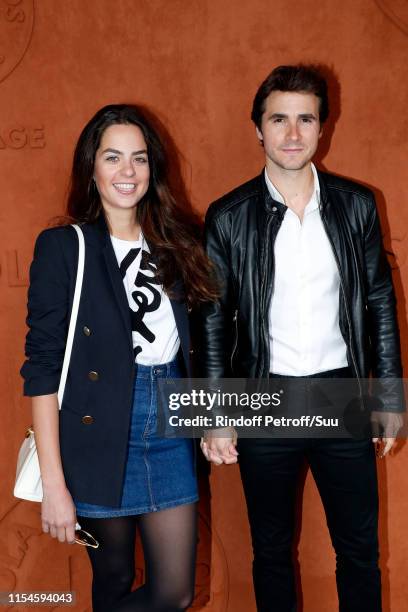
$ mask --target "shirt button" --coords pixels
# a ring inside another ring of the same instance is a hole
[[[89,380],[93,381],[97,381],[99,379],[99,375],[98,372],[94,371],[90,371],[88,374],[88,376]]]
[[[93,417],[89,415],[86,415],[82,417],[82,423],[86,425],[89,425],[93,423],[94,421]]]
[[[90,336],[91,335],[91,331],[89,327],[85,326],[83,328],[83,332],[86,336]]]
[[[273,206],[272,209],[273,212],[276,212],[277,211],[277,207],[275,206]]]

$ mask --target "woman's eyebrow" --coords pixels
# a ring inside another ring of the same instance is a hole
[[[124,153],[120,151],[109,147],[109,148],[106,149],[102,151],[102,153],[111,152],[116,154],[121,155]],[[147,150],[145,149],[141,149],[143,150],[140,150],[132,152],[132,155],[142,154],[143,153],[147,153]]]

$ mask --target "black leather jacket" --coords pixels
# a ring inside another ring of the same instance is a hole
[[[207,377],[239,377],[256,378],[268,376],[270,359],[268,320],[269,305],[273,296],[274,274],[274,242],[287,208],[270,197],[263,174],[237,188],[212,204],[206,215],[206,243],[207,253],[216,266],[222,286],[220,301],[203,307],[203,337],[199,356],[201,373]],[[340,329],[347,346],[348,361],[356,378],[367,378],[370,373],[379,378],[398,378],[402,376],[399,335],[391,274],[382,243],[381,232],[373,193],[364,186],[336,176],[318,172],[321,197],[320,212],[338,266],[340,277],[339,314]]]

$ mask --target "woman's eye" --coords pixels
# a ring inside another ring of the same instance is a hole
[[[135,162],[139,164],[144,164],[148,162],[147,158],[143,157],[137,157],[136,159],[135,157]]]
[[[112,156],[108,156],[105,161],[114,162],[118,161],[118,157],[113,155]]]

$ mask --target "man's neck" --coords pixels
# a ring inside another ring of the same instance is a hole
[[[300,170],[286,170],[270,164],[267,159],[266,168],[267,174],[270,180],[283,198],[286,205],[298,215],[302,221],[304,210],[312,196],[314,188],[314,177],[311,165],[310,163]]]

